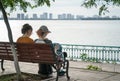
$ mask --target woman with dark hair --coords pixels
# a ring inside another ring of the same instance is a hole
[[[21,32],[23,35],[17,39],[17,43],[34,43],[33,39],[30,38],[31,34],[32,34],[32,30],[33,30],[31,25],[27,24],[24,24],[21,30]]]

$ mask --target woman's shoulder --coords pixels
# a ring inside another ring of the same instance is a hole
[[[34,43],[33,39],[32,39],[28,37],[19,37],[17,40],[18,43]]]
[[[46,43],[41,39],[35,39],[35,41],[33,42],[38,43]]]

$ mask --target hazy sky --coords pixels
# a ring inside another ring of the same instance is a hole
[[[46,12],[50,12],[55,14],[66,13],[70,13],[82,15],[89,16],[98,14],[98,9],[97,8],[87,9],[83,7],[81,7],[82,0],[55,0],[55,2],[51,2],[51,7],[47,7],[45,6],[32,10],[29,11],[37,11],[39,13]],[[106,15],[110,15],[108,16],[113,15],[120,16],[120,14],[117,13],[120,13],[120,7],[118,8],[119,7],[114,7],[113,6],[109,7],[109,9],[110,13],[106,13]]]
[[[51,7],[49,7],[45,6],[34,9],[28,9],[28,13],[39,13],[37,14],[45,12],[52,13],[55,15],[56,14],[69,13],[77,15],[81,15],[88,16],[98,15],[98,9],[96,8],[87,9],[83,7],[81,7],[82,0],[55,0],[55,2],[52,2],[51,0]],[[111,16],[115,15],[116,16],[120,16],[120,7],[116,7],[110,6],[109,9],[110,13],[105,13],[107,14],[103,16]],[[18,11],[16,12],[20,12],[22,11]]]

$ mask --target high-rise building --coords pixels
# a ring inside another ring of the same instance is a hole
[[[71,17],[71,20],[74,20],[75,19],[73,14]]]
[[[40,19],[43,19],[43,15],[40,15]]]
[[[49,15],[49,19],[53,19],[53,16],[51,12]]]
[[[48,19],[48,13],[44,12],[46,13],[43,13],[43,19]]]
[[[120,17],[114,16],[111,17],[114,18],[118,18]]]
[[[44,19],[42,20],[48,19],[48,13],[44,12],[46,13],[44,13],[40,15],[40,19]]]
[[[67,19],[70,20],[74,20],[75,18],[73,17],[75,16],[69,13],[68,15],[67,13]]]
[[[29,18],[28,14],[26,14],[24,18],[24,19],[28,20]]]
[[[75,16],[69,13],[69,14],[62,13],[64,14],[59,14],[58,17],[58,19],[63,20],[69,20],[76,19],[73,17]]]
[[[38,19],[37,14],[33,14],[33,19]]]
[[[63,20],[65,20],[67,18],[65,13],[61,14],[59,14],[58,17],[58,19]]]
[[[20,20],[20,14],[17,14],[17,19]]]
[[[22,12],[21,16],[21,20],[24,20],[24,14]]]
[[[62,19],[66,19],[66,14],[64,12],[62,15]]]
[[[60,19],[62,19],[62,15],[58,15],[58,19],[62,20]]]
[[[67,19],[70,19],[71,18],[71,14],[67,14]]]
[[[82,15],[76,15],[76,19],[79,20],[85,17]]]

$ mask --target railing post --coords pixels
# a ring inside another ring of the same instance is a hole
[[[73,60],[73,44],[71,50],[72,55],[71,60]]]

